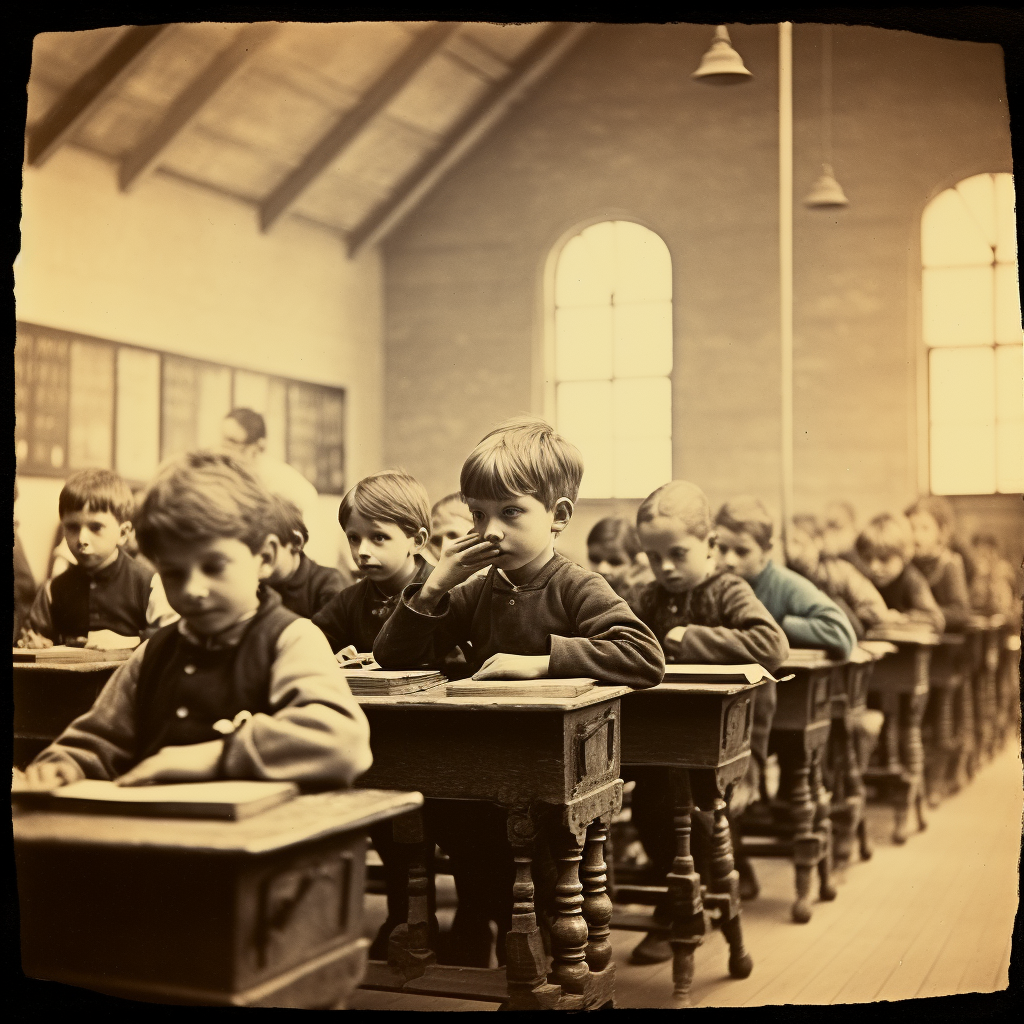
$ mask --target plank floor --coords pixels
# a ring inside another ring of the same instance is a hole
[[[811,923],[794,925],[788,916],[793,898],[792,864],[779,858],[754,861],[762,888],[759,898],[743,905],[744,936],[756,966],[749,979],[733,980],[727,974],[727,947],[720,933],[710,933],[697,953],[692,1003],[697,1006],[744,1006],[851,1003],[1003,990],[1007,987],[1012,932],[1018,901],[1023,795],[1020,749],[1009,743],[992,762],[982,768],[968,787],[928,814],[928,828],[899,848],[891,843],[892,811],[881,805],[868,806],[868,824],[875,855],[867,864],[855,861],[839,881],[836,901],[815,904]],[[611,937],[616,959],[616,1008],[672,1008],[671,965],[631,966],[627,957],[641,934],[615,930]],[[496,1010],[495,1004],[358,990],[350,1008],[428,1010]],[[384,918],[384,897],[367,896],[367,935],[372,936]],[[439,879],[438,902],[442,928],[449,924],[453,899],[449,879]]]

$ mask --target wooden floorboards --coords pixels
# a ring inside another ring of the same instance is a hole
[[[804,925],[791,924],[789,912],[793,896],[793,866],[781,859],[755,860],[761,887],[759,899],[743,905],[745,942],[756,964],[750,978],[734,981],[727,974],[727,947],[720,933],[710,933],[698,953],[691,1001],[698,1006],[858,1003],[999,990],[1007,987],[1013,925],[1018,903],[1018,866],[1024,798],[1020,752],[1009,744],[965,789],[929,814],[929,827],[898,848],[891,843],[892,811],[870,804],[867,818],[875,852],[869,863],[854,862],[839,883],[836,901],[815,904],[812,921]],[[627,957],[641,934],[614,930],[611,937],[617,965],[616,1008],[672,1007],[671,965],[631,966]],[[493,1004],[359,991],[350,1006],[361,1009],[478,1010],[497,1009]],[[374,934],[384,915],[384,897],[369,896],[367,934]],[[450,917],[451,895],[445,879],[438,894],[443,928]]]

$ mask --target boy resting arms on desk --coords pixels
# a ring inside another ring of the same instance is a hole
[[[456,644],[466,652],[466,673],[479,680],[583,676],[640,689],[661,682],[665,659],[655,637],[600,575],[582,568],[554,551],[553,538],[568,526],[584,470],[580,452],[541,420],[514,420],[490,432],[468,456],[461,473],[461,492],[473,518],[473,532],[444,548],[437,567],[423,583],[408,586],[374,644],[374,657],[384,669],[438,667]],[[491,940],[488,920],[498,923],[498,962],[504,962],[504,936],[511,922],[514,861],[506,833],[504,811],[471,802],[428,800],[427,814],[434,836],[450,858],[459,896],[459,908],[452,929],[451,962],[468,966],[488,966]]]
[[[108,681],[91,710],[77,719],[26,768],[26,783],[42,790],[84,778],[114,780],[123,785],[194,781],[222,778],[286,780],[338,787],[348,785],[371,764],[368,722],[354,699],[324,637],[311,622],[284,608],[277,593],[260,584],[269,574],[279,540],[270,531],[272,508],[269,495],[233,457],[211,452],[193,452],[168,465],[150,487],[135,523],[140,549],[160,570],[170,603],[182,617],[142,644]]]

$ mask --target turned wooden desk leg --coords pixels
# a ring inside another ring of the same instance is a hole
[[[549,978],[552,984],[560,985],[564,993],[585,993],[590,969],[586,961],[588,938],[587,922],[583,916],[583,887],[579,879],[579,867],[582,860],[582,843],[566,828],[555,830],[558,837],[556,858],[558,862],[558,878],[555,889],[555,916],[551,928],[552,963]]]
[[[822,766],[824,750],[820,747],[812,756],[812,794],[815,800],[815,813],[814,830],[820,841],[818,866],[819,880],[819,898],[823,901],[830,901],[836,898],[837,893],[832,880],[832,829],[830,796],[824,784]]]
[[[429,922],[427,856],[422,813],[418,811],[395,818],[393,832],[396,843],[404,844],[409,850],[408,893],[408,922],[396,926],[389,939],[388,964],[408,980],[422,976],[427,966],[433,964],[437,958],[429,945]]]
[[[904,719],[902,725],[902,752],[904,766],[900,798],[900,803],[897,808],[897,820],[893,838],[895,843],[903,844],[908,836],[908,820],[911,808],[915,809],[919,831],[923,831],[927,826],[924,812],[923,775],[924,752],[921,737],[921,723],[928,696],[926,692],[906,695]]]
[[[830,730],[829,747],[833,754],[832,764],[835,789],[832,802],[832,832],[834,865],[841,870],[847,865],[852,855],[854,837],[859,823],[863,797],[863,784],[860,780],[853,734],[853,712],[846,711],[842,718],[834,719]]]
[[[961,760],[958,773],[958,784],[960,788],[973,778],[977,764],[975,722],[974,687],[968,675],[959,691]]]
[[[779,750],[780,768],[784,758],[788,763],[787,777],[789,781],[788,796],[791,818],[794,827],[793,846],[796,898],[792,908],[792,919],[798,923],[807,923],[811,917],[810,895],[812,874],[821,856],[821,838],[814,830],[816,807],[810,784],[811,762],[804,735],[798,734],[787,741]]]
[[[941,691],[941,701],[939,706],[938,737],[938,745],[942,753],[941,763],[942,769],[940,780],[940,793],[943,798],[949,795],[951,779],[956,769],[957,756],[953,709],[956,689]]]
[[[583,889],[582,913],[588,928],[588,940],[586,950],[586,960],[591,972],[602,972],[611,961],[613,953],[609,939],[613,905],[607,889],[607,867],[604,856],[604,847],[608,837],[608,827],[598,819],[589,828],[580,871]]]
[[[729,946],[729,973],[733,978],[747,978],[753,969],[753,962],[744,945],[741,920],[741,903],[739,895],[739,875],[735,868],[730,826],[726,813],[726,801],[716,797],[713,810],[714,822],[710,871],[711,875],[710,888],[712,892],[728,895],[728,906],[722,908],[721,927]]]
[[[513,887],[513,910],[510,928],[506,938],[506,971],[509,999],[500,1008],[506,1010],[524,1010],[551,1009],[556,1006],[562,991],[557,985],[549,984],[546,977],[547,957],[537,920],[532,866],[536,827],[527,810],[517,809],[510,812],[507,827],[508,837],[514,851],[516,877]]]
[[[666,880],[670,895],[672,910],[672,922],[670,941],[673,951],[673,997],[681,1003],[688,1003],[694,972],[694,956],[696,948],[702,943],[706,927],[699,875],[696,871],[690,848],[692,817],[694,809],[689,771],[681,770],[673,773],[675,800],[673,824],[676,842],[676,854]]]
[[[863,774],[868,770],[877,740],[875,733],[869,729],[865,721],[867,708],[863,708],[859,717],[855,721],[854,736],[859,785],[859,791],[862,796],[860,815],[857,828],[860,858],[865,862],[874,855],[867,834],[866,806],[867,800],[866,786],[863,781]]]

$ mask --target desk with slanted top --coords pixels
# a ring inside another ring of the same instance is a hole
[[[22,964],[26,974],[127,998],[164,1003],[342,1009],[363,972],[369,942],[361,937],[366,833],[372,824],[422,805],[420,794],[361,790],[304,795],[240,822],[64,813],[15,807],[14,836],[21,914]]]
[[[911,806],[915,808],[919,831],[925,828],[923,775],[924,755],[921,732],[921,724],[929,692],[929,667],[933,649],[939,644],[939,637],[926,626],[878,627],[869,633],[869,639],[887,641],[896,645],[898,651],[877,664],[869,683],[869,704],[881,710],[885,717],[879,756],[865,774],[867,781],[892,787],[895,792],[894,804],[895,824],[893,841],[900,845],[908,838],[907,823]]]
[[[90,660],[81,662],[13,663],[12,675],[14,711],[13,720],[13,762],[16,767],[23,768],[76,718],[90,709],[106,682],[123,661],[102,661]]]
[[[754,966],[742,938],[739,892],[725,798],[730,787],[743,777],[749,762],[754,690],[771,677],[756,666],[730,666],[746,680],[725,679],[711,672],[716,666],[668,665],[664,682],[656,687],[632,692],[622,703],[622,763],[633,767],[663,769],[664,782],[674,792],[676,856],[666,882],[672,897],[672,924],[666,935],[673,947],[674,997],[687,1002],[694,972],[694,954],[706,931],[705,910],[717,911],[719,924],[730,946],[729,971],[733,977],[746,978]],[[703,888],[690,851],[691,819],[696,805],[713,812],[714,822],[709,884]],[[615,901],[628,904],[657,902],[666,887],[615,883]],[[611,920],[615,928],[658,932],[663,930],[651,915],[616,911]]]
[[[427,935],[427,885],[421,821],[396,820],[395,839],[412,847],[409,876],[409,921],[391,936],[388,961],[371,961],[363,985],[368,988],[499,1002],[509,1009],[590,1009],[613,1002],[615,969],[608,940],[611,905],[607,892],[603,849],[611,819],[621,806],[622,782],[619,776],[620,698],[631,692],[627,687],[598,686],[576,697],[447,697],[443,687],[410,695],[358,698],[370,724],[374,763],[358,785],[417,789],[428,798],[490,801],[508,809],[508,835],[515,852],[516,874],[512,923],[506,942],[507,968],[468,968],[437,965]],[[556,918],[551,927],[552,962],[549,970],[537,921],[531,867],[534,841],[542,828],[554,836],[559,875],[555,891]]]

